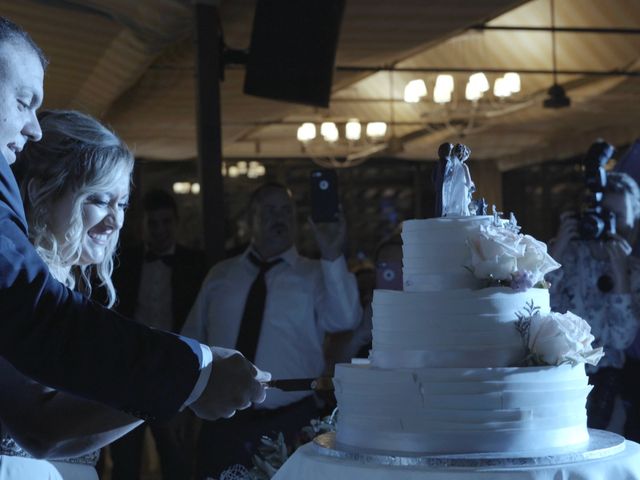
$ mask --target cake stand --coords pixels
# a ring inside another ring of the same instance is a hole
[[[521,480],[640,480],[640,445],[626,440],[619,435],[606,431],[589,429],[590,441],[578,447],[555,450],[551,452],[538,451],[533,454],[525,453],[519,454],[489,453],[457,455],[414,455],[356,451],[336,443],[334,432],[322,434],[296,451],[277,473],[274,479],[281,480],[305,479],[310,480],[330,478],[334,480],[382,479],[457,480],[498,479]]]

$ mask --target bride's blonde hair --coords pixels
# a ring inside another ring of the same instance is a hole
[[[30,238],[39,254],[49,266],[53,275],[70,288],[75,288],[87,295],[91,295],[91,279],[94,270],[107,293],[107,306],[113,306],[116,296],[111,277],[113,269],[113,257],[118,241],[118,231],[111,235],[102,262],[95,265],[78,266],[82,252],[83,204],[89,197],[112,189],[123,176],[131,177],[134,161],[133,155],[121,139],[91,116],[75,111],[52,110],[40,112],[39,117],[43,135],[39,143],[30,142],[19,158],[17,174],[20,178],[21,191],[28,221]],[[64,242],[58,242],[49,224],[51,206],[69,191],[73,192],[72,212]]]

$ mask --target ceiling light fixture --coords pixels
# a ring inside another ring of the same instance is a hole
[[[553,84],[548,91],[549,97],[543,101],[543,106],[546,108],[553,108],[553,109],[569,107],[571,103],[570,99],[566,94],[565,89],[558,83],[557,78],[556,42],[555,39],[555,15],[554,0],[550,0],[551,20],[551,35],[552,51],[553,73]]]

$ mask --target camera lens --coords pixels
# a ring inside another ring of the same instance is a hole
[[[598,289],[602,292],[606,293],[611,291],[613,289],[614,285],[613,279],[610,276],[605,274],[599,277],[597,283]]]
[[[593,213],[585,213],[581,218],[579,224],[579,230],[580,234],[583,238],[590,239],[598,239],[603,233],[605,229],[605,222],[597,215]]]

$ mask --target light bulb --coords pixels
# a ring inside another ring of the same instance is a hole
[[[433,95],[433,99],[435,103],[441,104],[451,102],[452,98],[452,90],[449,90],[446,85],[440,84],[436,84]]]
[[[479,92],[485,92],[489,90],[490,86],[487,78],[485,74],[481,72],[472,74],[469,78],[469,83],[473,84]]]
[[[332,143],[336,142],[339,138],[339,133],[336,124],[332,122],[323,122],[320,128],[320,132],[323,137],[325,141]]]
[[[357,141],[361,138],[362,128],[360,122],[356,119],[351,119],[346,123],[345,128],[345,135],[348,140],[353,141]]]
[[[506,82],[511,93],[515,93],[520,92],[521,88],[521,80],[519,74],[515,72],[509,72],[504,74],[504,78]]]
[[[301,142],[309,141],[315,139],[316,135],[316,125],[310,122],[306,122],[299,127],[297,131],[297,139]]]
[[[466,85],[465,94],[465,98],[470,101],[475,101],[479,99],[482,95],[482,92],[478,89],[477,85],[473,84],[470,80]]]
[[[424,97],[427,93],[427,88],[425,82],[421,79],[416,79],[411,81],[405,86],[404,93],[404,101],[408,103],[418,103],[422,97]]]
[[[186,194],[190,192],[191,190],[191,186],[190,182],[174,182],[172,188],[174,193],[177,194]]]
[[[434,90],[439,89],[442,93],[447,92],[451,93],[454,89],[454,80],[452,75],[445,74],[441,74],[437,76],[435,85]],[[434,93],[435,96],[435,90]]]
[[[367,124],[366,131],[366,135],[371,138],[376,139],[384,137],[386,133],[387,129],[387,124],[384,122],[371,122]]]

